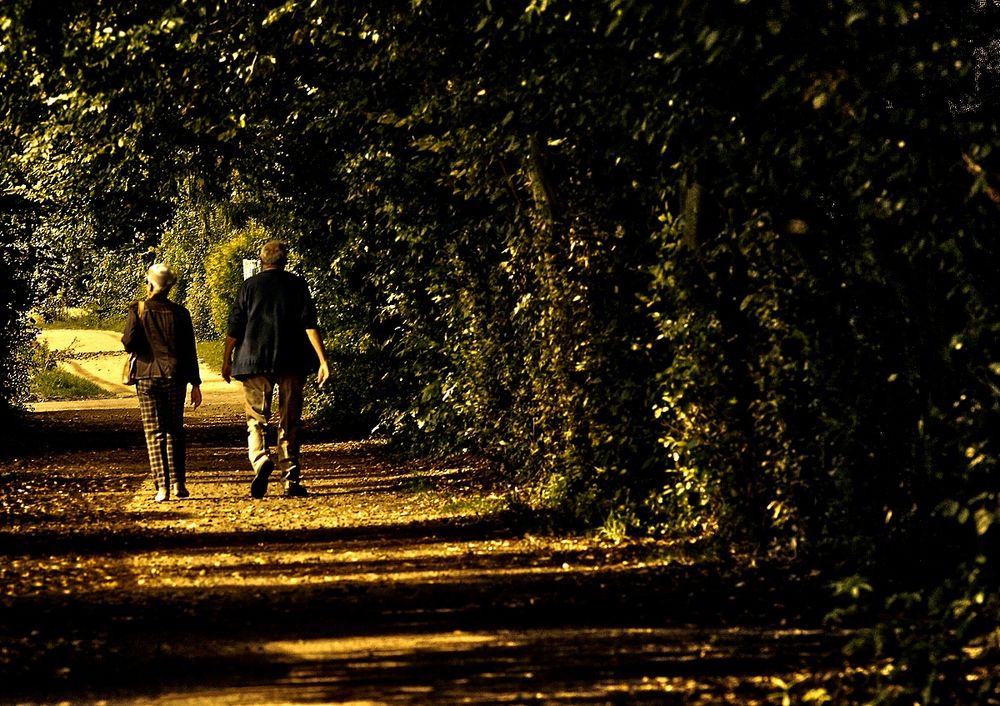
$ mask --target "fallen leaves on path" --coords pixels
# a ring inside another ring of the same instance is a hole
[[[379,442],[338,442],[315,437],[302,450],[307,498],[284,498],[276,481],[262,501],[251,500],[241,421],[228,412],[209,413],[191,421],[189,457],[189,499],[155,503],[136,413],[128,409],[39,414],[11,460],[0,465],[0,676],[11,692],[31,701],[125,699],[131,702],[212,703],[619,703],[767,703],[776,692],[773,681],[837,664],[839,638],[820,629],[814,589],[773,569],[742,570],[693,563],[684,548],[653,540],[615,543],[582,536],[553,536],[512,522],[481,461],[399,461]]]

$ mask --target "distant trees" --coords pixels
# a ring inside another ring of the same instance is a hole
[[[964,674],[995,656],[997,480],[997,187],[994,96],[996,3],[830,0],[801,11],[791,3],[723,0],[696,3],[643,0],[501,2],[428,0],[359,5],[328,2],[80,2],[63,16],[32,0],[14,0],[0,17],[2,102],[3,223],[5,243],[27,243],[67,215],[93,225],[95,248],[186,261],[185,295],[208,323],[215,269],[254,229],[292,239],[316,291],[337,372],[333,389],[319,398],[330,424],[377,429],[412,448],[479,451],[499,462],[521,502],[610,533],[639,532],[714,538],[723,546],[836,559],[892,604],[905,626],[883,650],[912,660],[886,681],[943,701],[989,686],[989,680],[945,680],[946,661],[962,653]],[[917,639],[929,617],[951,643],[943,652]]]

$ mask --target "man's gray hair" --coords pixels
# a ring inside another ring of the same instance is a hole
[[[147,281],[152,285],[154,293],[164,292],[168,291],[177,282],[177,277],[174,271],[168,266],[162,263],[156,263],[148,268],[146,276]]]
[[[288,259],[288,248],[285,242],[273,240],[264,244],[260,251],[260,258],[262,266],[269,266],[284,267]]]

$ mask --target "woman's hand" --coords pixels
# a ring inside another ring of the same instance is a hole
[[[191,390],[190,397],[190,401],[193,408],[196,409],[202,404],[202,394],[199,385],[194,385]]]

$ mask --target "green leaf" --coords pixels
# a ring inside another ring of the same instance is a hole
[[[975,511],[974,516],[977,534],[981,536],[985,534],[989,529],[995,518],[995,514],[984,508],[980,508]]]

